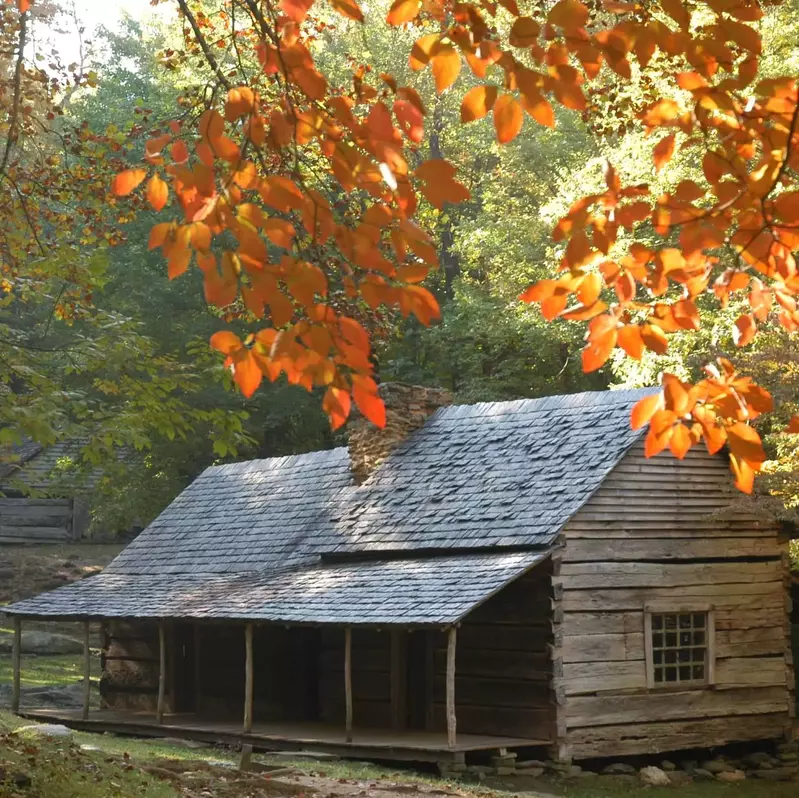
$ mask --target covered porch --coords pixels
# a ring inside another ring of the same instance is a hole
[[[240,578],[150,584],[147,579],[105,574],[50,594],[47,602],[16,605],[12,617],[15,628],[13,710],[27,717],[59,721],[76,727],[155,736],[179,736],[277,749],[314,748],[356,758],[456,761],[468,752],[544,747],[554,739],[549,569],[532,567],[547,560],[545,553],[519,553],[351,563],[325,563],[303,570],[268,575],[257,581]],[[55,598],[69,592],[70,606],[84,613],[84,690],[81,710],[34,710],[20,705],[20,629],[27,619],[57,620]],[[91,708],[89,686],[92,667],[90,624],[102,626],[101,710]],[[152,600],[146,615],[127,614],[132,591]]]

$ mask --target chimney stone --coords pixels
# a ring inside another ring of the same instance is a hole
[[[349,448],[352,471],[356,483],[360,485],[387,458],[391,451],[414,431],[422,427],[426,421],[438,408],[450,405],[452,401],[452,393],[445,389],[410,385],[398,382],[388,382],[379,385],[379,393],[386,406],[386,426],[381,430],[360,414],[354,415],[348,425]]]

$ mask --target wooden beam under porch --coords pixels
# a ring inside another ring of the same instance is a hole
[[[254,723],[250,732],[243,732],[240,720],[223,721],[207,719],[191,714],[166,714],[160,726],[156,713],[125,712],[105,709],[93,710],[88,720],[82,718],[81,710],[49,709],[23,709],[19,715],[36,721],[62,723],[72,728],[94,732],[111,732],[146,737],[178,737],[211,743],[248,744],[257,750],[309,750],[332,753],[346,758],[426,762],[462,761],[469,752],[482,751],[545,748],[550,741],[544,740],[458,733],[456,747],[450,748],[446,732],[385,729],[353,729],[353,742],[347,742],[345,729],[338,725],[311,722],[295,723]]]

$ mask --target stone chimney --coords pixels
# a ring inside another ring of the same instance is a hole
[[[386,458],[392,450],[414,431],[423,426],[428,417],[441,407],[450,405],[452,401],[451,392],[444,389],[415,386],[397,382],[388,382],[379,385],[379,393],[386,406],[386,426],[381,430],[359,414],[354,414],[348,425],[349,450],[353,475],[357,484],[362,483]]]

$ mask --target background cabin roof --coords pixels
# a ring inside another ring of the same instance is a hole
[[[325,555],[349,557],[376,552],[386,561],[405,551],[427,556],[508,547],[547,550],[570,517],[586,502],[642,431],[630,430],[629,416],[632,405],[651,390],[580,394],[442,408],[392,452],[385,462],[361,485],[353,485],[346,448],[208,468],[92,582],[119,589],[117,615],[139,615],[141,603],[136,584],[156,603],[155,591],[180,588],[179,607],[188,594],[200,596],[218,584],[233,591],[233,582],[218,583],[219,576],[236,575],[267,578],[267,571],[284,571],[319,579],[335,570],[312,570]],[[85,614],[80,601],[82,585],[71,592],[69,587],[7,609],[27,614]],[[385,590],[376,574],[387,572],[361,561],[345,565]],[[313,590],[295,593],[294,604],[312,606]]]
[[[438,625],[455,623],[508,583],[547,558],[547,552],[464,553],[463,555],[337,563],[323,562],[307,566],[266,572],[260,575],[214,576],[200,580],[185,576],[148,575],[144,576],[105,572],[14,605],[16,613],[46,617],[63,615],[67,607],[71,617],[178,618],[252,620],[287,623],[398,625]]]
[[[10,447],[9,453],[12,459],[0,464],[0,488],[5,490],[28,489],[60,494],[84,493],[95,488],[102,475],[101,469],[81,462],[81,452],[89,440],[82,438],[69,438],[44,446],[29,439]]]

